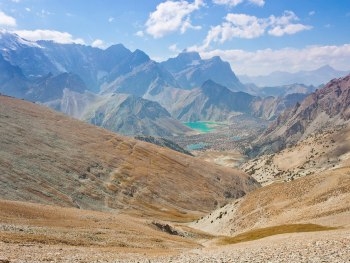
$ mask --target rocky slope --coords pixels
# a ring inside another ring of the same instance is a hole
[[[76,118],[121,134],[131,136],[139,135],[150,136],[172,136],[183,135],[192,131],[171,116],[168,111],[156,102],[148,100],[129,94],[122,94],[118,93],[114,94],[97,95],[89,92],[80,93],[65,89],[63,93],[62,99],[54,100],[44,104],[54,109]]]
[[[29,102],[0,96],[0,127],[1,131],[0,148],[0,190],[0,197],[6,199],[102,210],[119,209],[130,209],[137,213],[157,215],[161,217],[180,218],[192,218],[195,214],[204,212],[226,203],[231,199],[239,197],[258,187],[256,181],[249,176],[236,170],[222,168],[195,159],[189,156],[144,142],[128,139],[107,131],[67,117]]]
[[[293,94],[288,94],[284,96],[279,96],[275,97],[271,96],[261,98],[259,97],[254,100],[251,104],[251,113],[253,116],[261,118],[265,120],[273,120],[277,118],[283,111],[289,108],[293,107],[298,103],[302,102],[306,98],[307,94],[299,93],[291,93]]]
[[[178,119],[184,121],[198,121],[200,120],[223,121],[228,119],[232,116],[242,113],[248,113],[250,110],[250,105],[254,98],[253,96],[243,92],[233,92],[227,88],[218,84],[211,80],[208,80],[199,88],[191,90],[187,95],[176,102],[171,111],[172,115]]]
[[[183,88],[188,89],[197,88],[203,85],[207,80],[211,80],[234,91],[244,91],[245,87],[239,80],[231,69],[229,63],[221,60],[220,57],[214,57],[210,59],[202,59],[198,53],[194,52],[182,52],[177,57],[168,59],[167,61],[161,63],[162,66],[166,68],[169,72],[173,74],[175,78],[178,82]]]
[[[294,145],[300,140],[305,138],[311,134],[329,128],[333,128],[339,125],[348,124],[350,117],[350,74],[348,76],[330,81],[327,85],[311,94],[300,103],[282,113],[276,120],[254,144],[252,149],[247,150],[248,154],[253,155],[264,153],[271,153],[282,149],[289,145]]]
[[[172,91],[166,90],[170,95],[159,95],[152,99],[161,100],[167,97],[173,99],[171,105],[164,105],[173,116],[178,119],[184,121],[226,121],[235,116],[243,114],[261,118],[265,120],[272,120],[287,108],[292,107],[298,102],[300,102],[307,96],[302,93],[294,93],[276,97],[271,96],[265,98],[254,96],[244,92],[234,92],[226,87],[210,80],[204,82],[200,88],[196,88],[189,91],[180,90]]]
[[[55,76],[50,73],[47,75],[37,79],[30,84],[24,98],[31,101],[36,102],[42,102],[42,103],[50,101],[57,100],[61,99],[63,95],[65,89],[77,92],[83,93],[87,88],[84,82],[78,75],[70,73],[62,73]]]
[[[24,92],[26,92],[29,84],[27,80],[18,66],[13,66],[11,63],[4,59],[2,55],[0,55],[0,73],[1,71],[0,80],[0,93],[21,98],[25,97],[24,96]]]
[[[349,227],[350,205],[347,201],[350,197],[350,165],[340,168],[313,174],[288,183],[275,183],[257,190],[239,200],[214,211],[196,222],[192,224],[192,226],[216,235],[231,235],[235,236],[239,233],[254,229],[300,223],[311,223],[332,226],[336,226]]]
[[[309,136],[305,139],[300,141],[295,145],[273,154],[266,154],[250,160],[243,164],[240,168],[252,176],[263,185],[270,184],[273,182],[290,181],[312,174],[321,172],[326,170],[344,167],[350,164],[350,125],[345,125],[332,129],[328,129],[324,131],[318,132]]]

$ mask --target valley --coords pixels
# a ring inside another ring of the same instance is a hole
[[[131,51],[121,44],[113,45],[105,49],[77,44],[63,44],[52,41],[29,41],[6,31],[0,32],[0,263],[27,262],[340,262],[349,262],[350,235],[350,75],[327,66],[314,71],[291,73],[280,72],[263,77],[250,78],[242,76],[245,81],[253,80],[260,83],[277,82],[276,86],[244,85],[232,70],[229,63],[217,56],[202,58],[199,53],[185,50],[174,57],[161,62],[154,61],[142,50]],[[288,79],[303,80],[304,84],[292,82]]]

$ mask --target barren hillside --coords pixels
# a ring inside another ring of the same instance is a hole
[[[318,133],[311,134],[306,138],[295,145],[273,154],[263,155],[250,160],[243,164],[240,168],[252,176],[263,185],[278,181],[290,181],[308,175],[321,172],[326,170],[349,166],[350,164],[350,125],[343,125],[336,128],[330,128]]]
[[[144,215],[155,215],[186,220],[222,205],[258,187],[256,181],[242,172],[235,170],[218,167],[205,162],[201,162],[189,156],[143,142],[130,139],[67,117],[35,104],[7,97],[0,96],[0,128],[1,132],[0,147],[0,198],[98,210],[122,209],[126,210],[135,208]]]
[[[295,144],[311,135],[329,128],[337,128],[337,126],[350,122],[350,74],[342,78],[332,80],[322,88],[316,91],[304,99],[301,103],[297,103],[294,107],[283,112],[270,127],[266,130],[264,134],[254,142],[252,148],[246,151],[251,156],[260,155],[264,153],[273,153]]]
[[[327,226],[332,226],[350,228],[350,166],[340,168],[310,175],[291,182],[277,183],[272,184],[259,189],[238,200],[215,211],[193,224],[193,227],[215,234],[235,236],[239,233],[250,230],[273,226],[285,225],[301,223],[314,223]]]

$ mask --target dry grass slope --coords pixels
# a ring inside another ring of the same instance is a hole
[[[251,241],[264,238],[275,235],[290,233],[311,232],[321,231],[334,230],[338,228],[332,227],[328,227],[315,224],[291,224],[289,225],[283,225],[264,228],[252,230],[232,237],[226,237],[219,240],[218,243],[223,245],[228,244],[235,244],[237,243]]]
[[[337,168],[339,169],[330,170],[317,174],[306,176],[294,181],[282,183],[276,183],[260,188],[244,197],[215,211],[192,224],[193,227],[212,233],[230,236],[256,229],[281,225],[285,225],[305,223],[322,224],[320,225],[339,227],[350,227],[350,167]]]
[[[136,211],[144,216],[152,216],[179,221],[187,221],[228,202],[232,198],[239,197],[259,186],[252,178],[237,170],[223,168],[199,161],[191,157],[150,144],[123,137],[94,126],[77,121],[32,103],[0,96],[0,128],[1,132],[0,145],[0,198],[14,200],[98,210],[118,209]]]

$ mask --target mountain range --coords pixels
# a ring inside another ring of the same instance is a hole
[[[121,44],[114,45],[104,50],[77,44],[60,44],[50,41],[41,41],[33,42],[25,40],[14,34],[2,31],[0,39],[0,66],[3,73],[0,80],[0,93],[41,103],[74,117],[126,135],[164,136],[183,135],[190,131],[180,122],[199,121],[228,121],[230,117],[242,114],[262,118],[266,120],[273,120],[285,109],[294,105],[315,89],[314,87],[297,84],[285,86],[260,88],[256,87],[249,88],[243,85],[232,70],[229,64],[218,57],[203,60],[197,52],[184,52],[161,63],[151,60],[147,54],[140,50],[131,51]],[[247,93],[252,91],[254,95]]]
[[[273,72],[267,75],[256,76],[240,75],[239,78],[243,83],[253,83],[260,87],[270,87],[288,85],[294,84],[296,83],[308,85],[318,86],[326,83],[333,79],[341,77],[349,74],[349,71],[344,71],[336,70],[329,65],[325,65],[317,69],[308,71],[301,71],[293,73],[278,71]]]
[[[236,169],[224,167],[145,142],[135,140],[71,118],[34,103],[0,95],[0,186],[1,260],[5,262],[19,261],[40,262],[55,261],[70,262],[92,261],[117,262],[151,261],[164,262],[213,262],[219,259],[229,262],[265,260],[298,259],[301,263],[306,259],[328,259],[332,262],[346,262],[349,258],[347,246],[349,238],[349,195],[350,191],[349,164],[350,128],[331,130],[324,133],[312,133],[298,145],[278,154],[252,160],[254,165],[247,169],[247,174]],[[328,84],[298,106],[310,114],[312,122],[324,113],[344,126],[349,116],[349,76]],[[261,187],[253,176],[268,176],[272,167],[278,166],[277,173],[290,173],[291,166],[298,165],[298,169],[308,171],[315,161],[328,169],[304,175],[294,181],[294,173],[290,182],[281,181]],[[257,163],[262,161],[264,166],[256,172]],[[337,159],[328,164],[327,159],[333,156]],[[304,114],[291,116],[302,119]]]
[[[153,101],[147,100],[130,94],[114,93],[110,93],[102,95],[95,94],[87,91],[84,93],[75,92],[68,89],[64,89],[62,98],[57,100],[47,102],[46,105],[54,109],[76,118],[90,123],[122,134],[131,136],[136,135],[144,135],[170,136],[183,135],[192,131],[180,122],[172,117],[169,112],[158,103]]]
[[[273,87],[242,86],[228,65],[219,58],[203,59],[196,53],[184,53],[163,63],[154,62],[141,50],[130,51],[122,45],[115,45],[105,50],[73,44],[63,45],[46,41],[31,42],[0,30],[0,94],[0,108],[0,262],[190,262],[268,262],[303,262],[310,261],[349,262],[348,248],[350,232],[350,75],[333,80],[315,90],[314,86],[297,84]],[[183,122],[209,120],[228,123],[213,124],[223,129],[207,134],[194,134]],[[201,154],[184,151],[182,141],[195,145],[210,142],[217,145],[217,152],[213,147]],[[179,145],[166,138],[156,138],[152,135],[178,138]],[[266,130],[265,122],[271,123]],[[258,125],[263,118],[264,125]]]

